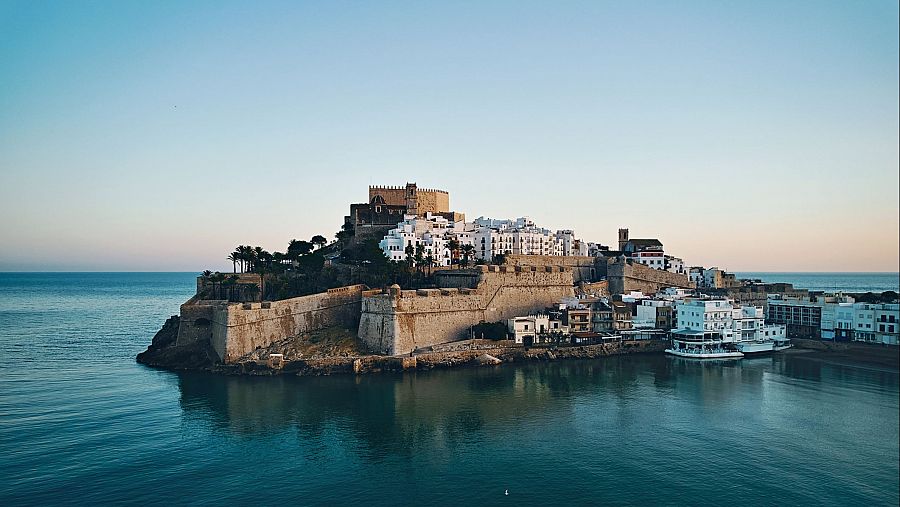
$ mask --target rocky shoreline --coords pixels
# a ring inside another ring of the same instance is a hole
[[[287,360],[278,365],[272,365],[266,360],[248,360],[232,364],[222,364],[214,361],[215,354],[205,345],[175,346],[179,318],[175,316],[168,319],[160,331],[156,333],[149,348],[136,357],[137,362],[148,366],[179,371],[204,371],[229,375],[311,375],[360,374],[477,366],[489,366],[497,364],[536,361],[549,361],[569,359],[589,359],[636,353],[661,353],[667,344],[660,341],[637,341],[578,346],[538,347],[503,346],[436,352],[428,352],[407,356],[390,356],[370,355],[350,357],[333,357]]]
[[[295,359],[288,359],[279,364],[270,364],[266,359],[248,359],[232,364],[220,364],[215,359],[216,355],[207,344],[175,345],[180,317],[174,316],[169,318],[156,334],[147,350],[137,355],[137,362],[148,366],[179,371],[204,371],[229,375],[310,375],[359,374],[476,366],[535,361],[549,361],[569,359],[590,359],[637,353],[662,353],[667,345],[662,341],[630,341],[591,345],[523,348],[499,343],[494,347],[481,345],[476,347],[422,353],[406,356],[359,355]],[[897,349],[862,343],[835,343],[816,340],[792,339],[796,352],[802,352],[804,358],[852,365],[871,366],[900,370],[900,353]]]

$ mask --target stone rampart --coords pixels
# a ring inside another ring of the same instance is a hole
[[[470,327],[481,322],[494,322],[521,315],[540,311],[564,298],[573,296],[573,272],[565,267],[509,266],[489,266],[478,269],[478,283],[474,289],[456,287],[413,291],[391,291],[387,293],[362,298],[359,338],[374,352],[385,354],[405,354],[419,348],[455,341],[466,337]]]
[[[195,296],[180,306],[180,317],[176,345],[182,346],[189,345],[199,342],[211,342],[216,309],[229,305],[226,301],[202,300]]]
[[[637,263],[630,263],[622,257],[614,259],[608,259],[606,268],[609,294],[621,294],[633,291],[640,291],[646,293],[654,293],[665,287],[694,288],[687,275],[679,274],[653,268]]]
[[[192,328],[185,330],[185,339],[208,339],[221,362],[229,363],[260,347],[265,347],[284,338],[332,326],[339,326],[354,329],[359,323],[361,297],[366,286],[357,285],[327,290],[327,292],[272,302],[182,306],[182,315],[201,316],[211,321],[206,334],[202,335]],[[179,333],[179,345],[182,340],[181,327]]]
[[[575,283],[584,282],[592,282],[597,281],[601,278],[602,274],[597,268],[598,258],[587,256],[561,256],[539,255],[510,254],[506,256],[506,265],[515,266],[534,266],[538,267],[553,266],[563,266],[571,269]]]

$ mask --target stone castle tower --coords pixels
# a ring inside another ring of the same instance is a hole
[[[618,231],[618,251],[624,251],[625,247],[629,240],[629,228],[619,228]]]
[[[407,214],[423,215],[428,212],[435,213],[449,213],[449,195],[446,191],[434,189],[418,188],[416,183],[408,183],[404,186],[369,186],[369,203],[380,204],[391,206],[405,206]]]

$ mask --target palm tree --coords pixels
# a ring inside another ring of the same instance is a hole
[[[237,252],[231,252],[226,259],[233,262],[233,273],[237,273],[237,267],[238,257],[236,253]]]
[[[255,246],[252,250],[252,255],[253,271],[256,272],[262,262],[262,255],[265,251],[259,246]]]
[[[469,263],[470,257],[474,250],[474,246],[470,244],[466,244],[461,247],[463,255],[462,263],[463,267],[467,267]]]
[[[458,255],[460,247],[459,241],[455,239],[448,240],[447,247],[451,253],[451,264],[455,263],[454,261],[458,260]]]
[[[428,276],[431,276],[431,268],[435,265],[435,261],[434,257],[430,254],[424,258],[424,264],[426,268],[428,271]]]
[[[221,299],[220,290],[221,284],[227,276],[217,271],[212,275],[211,280],[213,284],[214,298],[217,299]]]
[[[416,245],[414,258],[417,270],[422,266],[424,258],[424,246],[420,245]]]
[[[227,298],[229,302],[234,300],[234,294],[236,283],[237,285],[238,278],[236,274],[232,274],[234,275],[229,276],[222,282],[222,286],[228,288],[228,294]]]
[[[406,261],[407,269],[410,269],[413,265],[413,259],[415,250],[411,244],[410,244],[405,247],[404,251],[406,256]]]

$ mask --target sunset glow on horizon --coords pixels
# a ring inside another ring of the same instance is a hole
[[[617,228],[627,227],[635,238],[657,238],[688,265],[717,266],[730,271],[896,272],[900,263],[900,137],[897,1],[866,2],[630,3],[615,2],[446,4],[275,2],[251,4],[203,2],[0,3],[0,203],[1,271],[232,271],[226,256],[240,243],[283,251],[291,238],[334,237],[353,203],[366,201],[367,186],[416,184],[450,192],[450,208],[471,218],[527,216],[546,229],[573,229],[578,238],[615,247]]]

